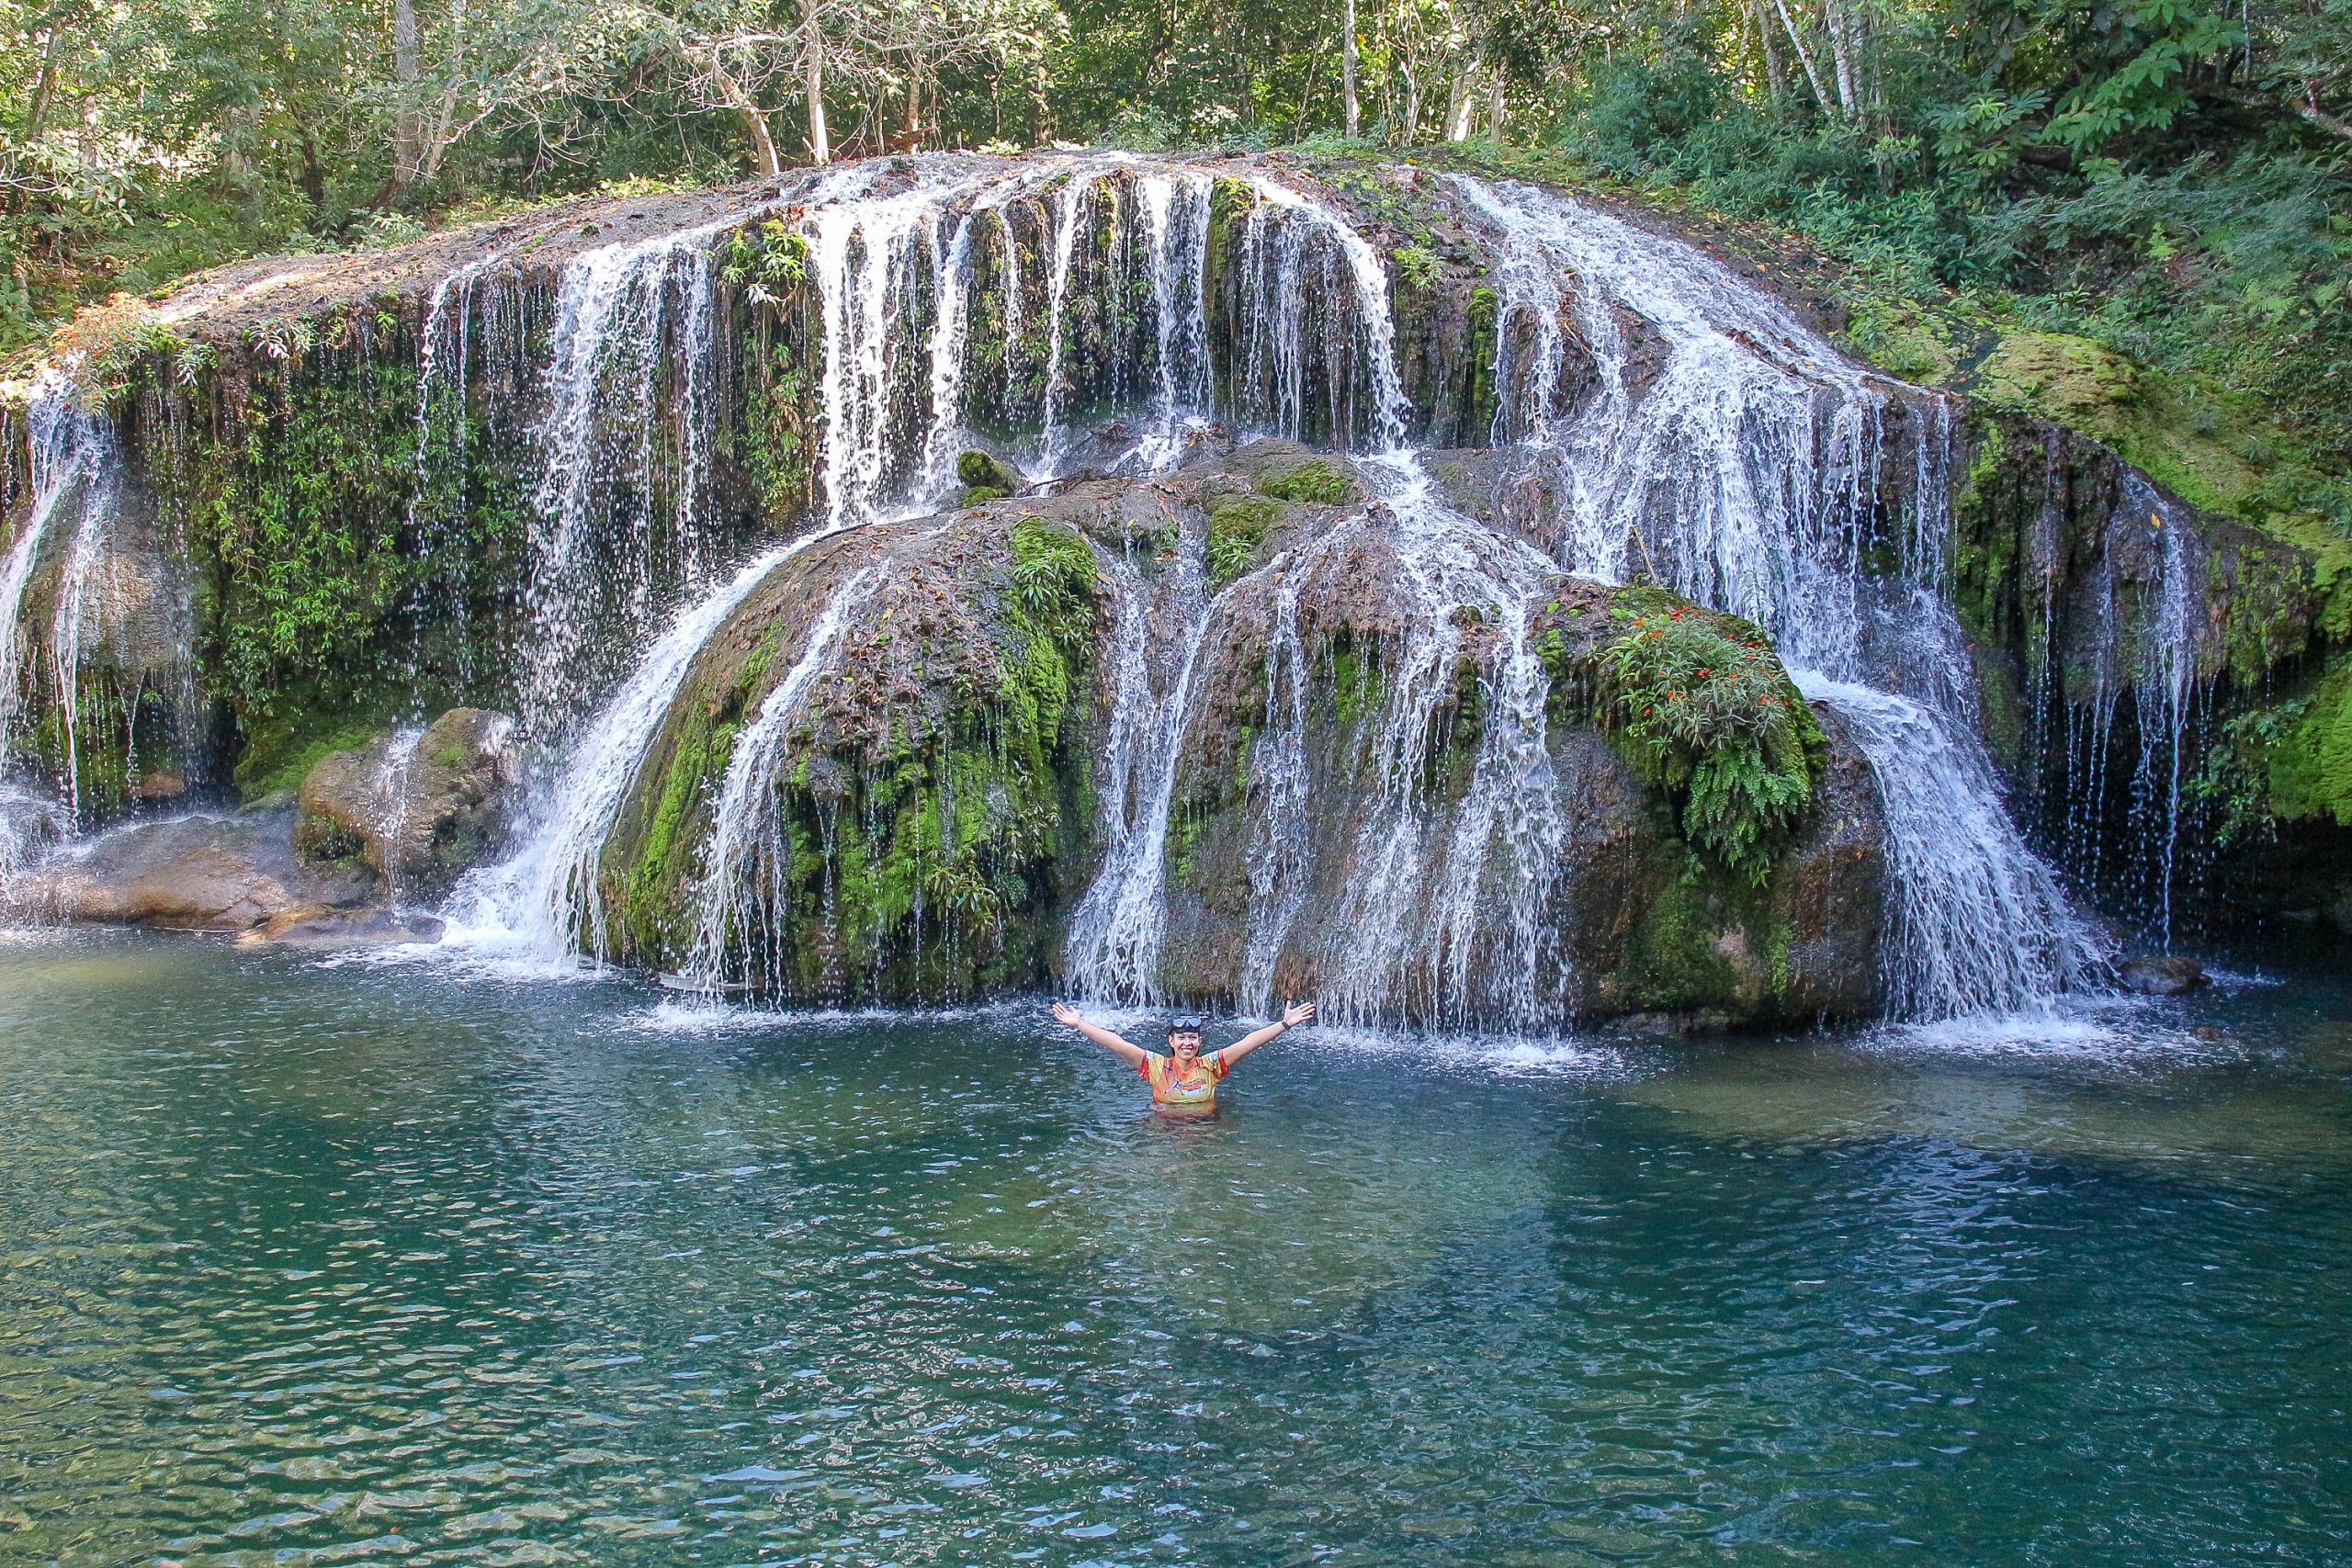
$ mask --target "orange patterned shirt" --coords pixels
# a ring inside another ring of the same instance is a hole
[[[1186,1110],[1207,1110],[1215,1107],[1215,1086],[1228,1071],[1221,1050],[1199,1054],[1191,1073],[1179,1077],[1171,1055],[1147,1051],[1137,1074],[1151,1084],[1155,1104]]]

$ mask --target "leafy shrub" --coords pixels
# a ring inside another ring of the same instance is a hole
[[[1626,630],[1603,651],[1619,739],[1648,781],[1679,797],[1684,837],[1732,871],[1760,886],[1768,878],[1777,844],[1801,818],[1813,797],[1824,739],[1768,643],[1747,623],[1680,604],[1662,594],[1635,592],[1616,613],[1628,621]]]
[[[147,355],[176,354],[184,342],[150,304],[127,293],[118,293],[104,304],[85,307],[51,335],[47,357],[70,366],[70,372],[83,394],[101,402],[110,400],[123,389],[134,367]]]
[[[1436,255],[1425,246],[1415,243],[1401,246],[1392,254],[1396,277],[1400,283],[1413,289],[1425,291],[1434,287],[1442,276],[1441,265]]]

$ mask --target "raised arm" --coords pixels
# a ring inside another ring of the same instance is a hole
[[[1065,1003],[1056,1002],[1051,1010],[1056,1021],[1079,1032],[1091,1041],[1118,1055],[1133,1066],[1141,1064],[1148,1054],[1111,1031],[1089,1022],[1073,1008]]]
[[[1312,1019],[1316,1011],[1315,1003],[1291,1005],[1285,1009],[1281,1021],[1252,1032],[1232,1044],[1222,1048],[1219,1054],[1227,1071],[1250,1052],[1276,1038],[1289,1029]]]

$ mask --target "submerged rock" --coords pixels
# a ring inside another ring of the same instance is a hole
[[[20,899],[26,906],[70,921],[138,924],[172,929],[234,932],[249,931],[290,909],[341,910],[373,899],[375,877],[345,866],[314,864],[293,850],[291,813],[265,810],[222,818],[198,816],[132,825],[74,846],[20,879]]]
[[[436,917],[394,910],[379,907],[342,909],[313,904],[291,907],[238,935],[236,945],[250,948],[284,947],[325,951],[438,942],[446,931],[446,922]]]
[[[462,706],[445,713],[423,730],[383,737],[361,750],[332,753],[314,765],[300,785],[296,842],[305,855],[322,862],[358,857],[404,897],[437,893],[497,850],[504,823],[505,791],[517,776],[512,717],[490,710]]]
[[[2211,983],[2200,964],[2190,958],[2173,956],[2140,956],[2125,960],[2117,966],[2118,982],[2126,989],[2141,995],[2165,997],[2179,995]]]

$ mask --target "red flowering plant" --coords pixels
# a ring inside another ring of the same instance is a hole
[[[1824,738],[1764,636],[1747,622],[1682,603],[1655,590],[1628,590],[1615,611],[1625,630],[1603,650],[1612,735],[1649,782],[1677,796],[1686,840],[1758,886],[1770,875],[1773,851],[1811,802]]]

